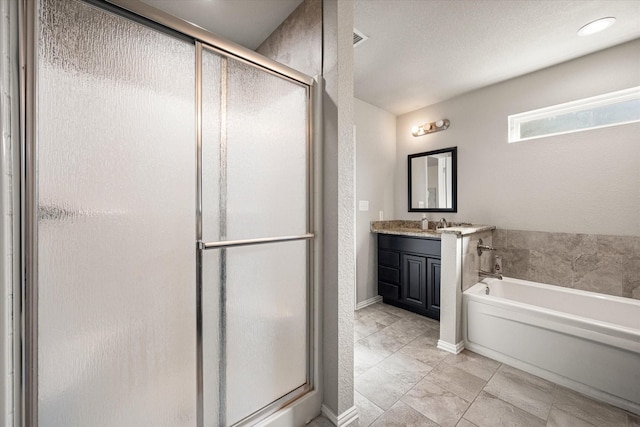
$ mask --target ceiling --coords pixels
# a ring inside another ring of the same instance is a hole
[[[640,37],[640,0],[592,0],[355,0],[354,26],[371,38],[354,49],[354,84],[356,97],[398,115],[449,99],[466,92],[553,65]],[[586,37],[578,37],[576,31],[585,24],[599,18],[609,16],[617,17],[617,22],[606,31]]]
[[[197,25],[225,38],[250,49],[255,50],[304,0],[142,0],[143,2]]]
[[[357,98],[398,115],[440,102],[470,91],[550,66],[640,37],[640,0],[354,0],[354,26],[368,36],[368,40],[354,49],[354,90]],[[143,0],[147,3],[194,23],[236,43],[254,50],[303,0]],[[589,21],[608,16],[617,17],[617,24],[599,34],[578,38],[576,31]]]

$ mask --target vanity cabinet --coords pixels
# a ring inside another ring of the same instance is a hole
[[[439,320],[440,314],[440,262],[441,244],[439,239],[433,239],[394,235],[378,234],[378,292],[383,298],[384,302],[393,305]]]

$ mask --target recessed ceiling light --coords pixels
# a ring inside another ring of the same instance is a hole
[[[578,36],[587,36],[604,30],[614,24],[616,20],[614,17],[606,17],[591,22],[587,24],[580,28],[577,32]]]

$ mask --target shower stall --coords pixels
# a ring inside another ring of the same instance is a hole
[[[23,260],[25,266],[23,391],[24,417],[27,426],[221,426],[252,425],[273,418],[317,389],[316,323],[318,244],[317,156],[315,80],[135,0],[25,0],[23,6],[22,46],[24,55]]]

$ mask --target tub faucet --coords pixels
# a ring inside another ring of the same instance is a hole
[[[502,280],[503,278],[502,274],[489,272],[482,270],[478,270],[478,272],[479,276],[484,277],[482,276],[487,277],[496,278]]]
[[[477,248],[477,252],[479,256],[485,251],[495,251],[496,249],[490,246],[486,245],[483,244],[483,240],[481,239],[478,240]]]

